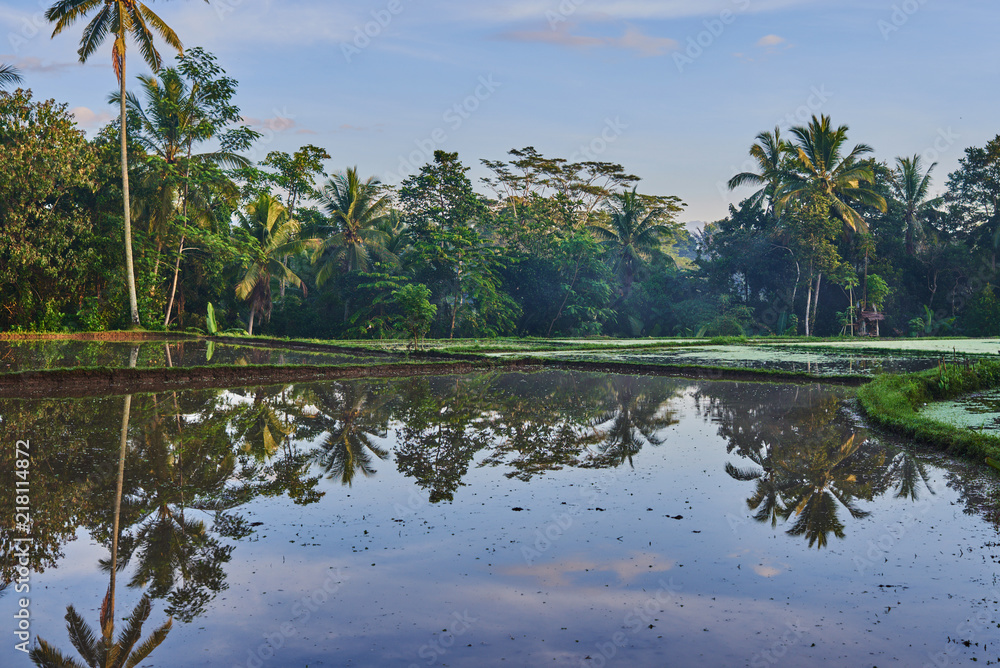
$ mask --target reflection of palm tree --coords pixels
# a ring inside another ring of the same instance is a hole
[[[151,612],[150,598],[145,593],[129,618],[129,624],[116,642],[114,638],[115,591],[119,540],[119,524],[123,493],[123,484],[132,396],[127,394],[124,402],[122,423],[120,435],[120,448],[113,528],[112,553],[110,563],[110,583],[101,608],[100,619],[101,639],[97,640],[94,633],[70,604],[67,609],[66,620],[71,642],[78,650],[87,666],[94,668],[130,668],[136,666],[163,642],[172,626],[172,620],[168,620],[136,648],[142,634],[142,627]],[[39,637],[38,646],[28,654],[36,665],[51,668],[79,668],[81,664],[65,656],[55,648]],[[136,364],[134,352],[131,365]]]
[[[778,471],[771,460],[771,453],[769,448],[766,453],[762,451],[757,451],[744,455],[761,469],[740,468],[728,462],[725,467],[728,474],[735,479],[744,482],[757,481],[756,493],[746,501],[749,509],[757,511],[753,517],[757,521],[763,523],[770,520],[771,526],[775,528],[779,516],[784,516],[786,509],[781,496],[783,492],[787,491],[788,484],[778,475]]]
[[[101,610],[101,638],[97,638],[93,631],[71,605],[67,608],[66,620],[71,642],[83,658],[83,664],[64,655],[40,637],[37,647],[30,652],[30,658],[36,665],[48,668],[80,668],[84,665],[93,668],[131,668],[136,666],[163,642],[171,628],[172,622],[168,620],[137,647],[142,635],[142,628],[152,611],[149,597],[144,595],[129,618],[129,624],[115,642],[113,618],[109,611],[109,599],[113,599],[113,594],[110,590]]]
[[[314,392],[314,400],[320,411],[317,422],[326,429],[326,436],[315,454],[315,461],[321,465],[330,478],[339,478],[342,484],[351,485],[356,471],[369,478],[375,474],[372,455],[384,461],[389,455],[388,450],[377,444],[375,439],[387,437],[386,421],[379,418],[382,401],[372,396],[365,385],[358,383],[346,383],[338,386],[326,385]]]
[[[899,486],[895,498],[908,498],[914,501],[918,500],[921,486],[925,488],[932,494],[936,494],[930,485],[929,474],[924,463],[912,451],[905,449],[901,449],[891,460],[886,470],[885,474],[890,483],[898,482]]]
[[[794,513],[796,520],[788,531],[789,535],[807,535],[811,548],[815,543],[819,549],[827,545],[827,533],[833,532],[837,538],[844,538],[844,526],[837,517],[837,502],[844,506],[855,519],[865,518],[871,513],[860,509],[853,503],[855,498],[870,498],[871,484],[859,481],[856,471],[861,460],[859,439],[853,434],[837,448],[818,442],[799,456],[796,468],[786,472],[794,482],[788,494],[790,500],[784,511],[784,518],[789,519]]]
[[[599,447],[600,457],[600,464],[607,466],[619,466],[627,461],[633,466],[633,457],[646,445],[659,446],[664,440],[655,433],[677,422],[672,412],[661,414],[660,410],[667,397],[658,397],[643,391],[638,386],[638,379],[631,377],[615,377],[612,382],[613,407],[593,421],[594,427],[608,426],[604,432],[605,440]]]

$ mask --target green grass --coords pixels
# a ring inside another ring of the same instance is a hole
[[[943,364],[936,369],[912,374],[880,376],[858,391],[858,399],[862,409],[872,422],[888,430],[911,437],[953,454],[967,457],[977,461],[1000,460],[1000,437],[969,430],[944,422],[930,419],[920,414],[920,409],[925,403],[949,400],[972,392],[1000,387],[1000,361],[965,364]]]

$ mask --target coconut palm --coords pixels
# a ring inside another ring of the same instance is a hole
[[[749,154],[758,164],[759,173],[743,172],[731,177],[727,186],[731,190],[744,186],[761,186],[749,199],[750,206],[762,206],[766,201],[766,211],[773,212],[776,196],[785,176],[785,157],[793,148],[788,141],[781,138],[780,128],[776,126],[773,133],[765,131],[757,135],[756,141],[750,148]]]
[[[81,62],[85,62],[101,45],[109,34],[113,34],[112,65],[120,86],[120,130],[122,179],[124,206],[124,225],[127,285],[129,294],[130,322],[136,327],[140,326],[133,265],[127,146],[126,73],[126,38],[131,37],[137,44],[145,62],[156,72],[161,68],[161,57],[154,44],[154,33],[179,52],[183,50],[182,44],[174,31],[141,0],[59,0],[45,12],[46,20],[55,23],[53,37],[96,9],[96,14],[85,27],[78,52]]]
[[[926,201],[931,183],[931,174],[938,163],[934,163],[924,172],[920,155],[915,155],[911,158],[897,157],[897,165],[892,174],[890,185],[894,196],[904,209],[905,235],[905,246],[907,254],[912,256],[915,252],[914,234],[920,229],[920,218],[922,214],[932,207],[938,200]]]
[[[673,209],[668,205],[648,205],[646,200],[634,190],[614,194],[608,205],[610,216],[607,221],[591,224],[590,228],[609,248],[617,269],[623,273],[623,299],[628,297],[636,274],[643,264],[650,260],[652,251],[660,247],[673,232],[673,228],[669,225]]]
[[[379,190],[379,181],[373,176],[362,182],[355,167],[333,176],[320,191],[319,199],[330,220],[332,234],[318,247],[313,257],[313,263],[322,263],[316,278],[317,285],[322,285],[338,271],[368,271],[371,258],[396,259],[386,248],[387,235],[382,224],[389,213],[391,199]]]
[[[610,408],[591,421],[593,426],[605,439],[598,447],[599,454],[594,463],[598,466],[616,467],[628,462],[632,467],[634,458],[645,445],[656,446],[662,445],[665,439],[656,433],[678,422],[673,412],[662,410],[669,397],[660,392],[656,392],[649,388],[643,389],[635,378],[615,378],[610,383]]]
[[[229,150],[221,149],[195,154],[194,145],[216,138],[221,126],[235,119],[235,115],[214,90],[214,86],[188,85],[181,71],[175,68],[165,68],[156,76],[138,76],[145,104],[134,94],[127,95],[127,108],[139,125],[135,140],[153,157],[143,169],[142,181],[145,188],[156,195],[145,200],[142,206],[148,218],[150,231],[160,238],[157,251],[158,258],[170,221],[179,215],[186,221],[189,217],[189,209],[194,208],[192,219],[204,219],[203,211],[207,206],[200,192],[191,193],[190,182],[192,173],[208,172],[208,179],[216,189],[234,199],[238,189],[232,181],[214,167],[238,168],[249,167],[249,159]],[[164,326],[169,326],[187,234],[181,233]],[[197,48],[189,53],[202,57],[212,58]],[[111,102],[118,103],[120,92],[109,97]],[[222,79],[221,84],[231,83],[229,79]],[[228,99],[228,92],[223,92],[222,97]]]
[[[883,212],[887,210],[886,200],[873,189],[874,173],[871,163],[861,158],[874,150],[866,144],[858,144],[845,156],[848,126],[843,125],[833,130],[829,116],[814,117],[808,125],[795,127],[791,131],[796,140],[792,148],[793,156],[782,184],[778,190],[776,211],[778,215],[791,199],[806,202],[817,193],[829,198],[831,203],[831,214],[841,221],[848,233],[867,232],[867,223],[853,207],[857,204],[872,206]]]
[[[339,386],[326,385],[312,393],[310,399],[320,411],[315,419],[318,425],[324,428],[326,435],[314,455],[314,461],[322,467],[330,479],[339,479],[343,485],[351,485],[356,471],[368,478],[376,474],[372,455],[384,461],[390,453],[378,443],[378,439],[384,439],[387,434],[385,400],[371,392],[368,387],[357,383],[346,383]]]
[[[18,70],[12,66],[0,63],[0,89],[2,89],[6,86],[16,84],[21,82],[21,77]]]
[[[286,209],[274,196],[264,194],[249,204],[245,215],[241,215],[241,224],[245,232],[249,234],[249,266],[243,278],[237,285],[235,291],[238,299],[250,302],[251,309],[247,333],[253,335],[254,322],[258,312],[269,320],[272,308],[271,291],[271,282],[276,276],[307,292],[305,285],[301,279],[280,261],[281,257],[300,253],[311,246],[311,242],[296,238],[300,228],[299,224],[290,218]]]

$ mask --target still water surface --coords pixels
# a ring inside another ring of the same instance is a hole
[[[133,396],[129,406],[116,603],[120,621],[145,592],[154,598],[146,634],[172,615],[175,627],[144,665],[283,666],[677,666],[948,665],[1000,659],[998,537],[992,480],[957,463],[877,439],[851,414],[844,390],[820,386],[713,382],[617,375],[548,372],[350,382]],[[87,400],[0,401],[5,488],[14,488],[12,443],[31,439],[32,578],[32,633],[74,655],[63,617],[70,604],[94,627],[106,589],[125,397],[100,397]],[[7,632],[0,665],[30,665]],[[3,505],[4,550],[16,536],[11,503]],[[12,619],[18,598],[10,586],[0,599],[0,617]],[[3,582],[14,576],[12,561],[5,557]]]

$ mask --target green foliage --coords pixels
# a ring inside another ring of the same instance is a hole
[[[218,327],[215,316],[215,309],[211,302],[207,303],[206,329],[209,335],[217,335],[218,331]]]
[[[990,337],[1000,335],[1000,302],[992,285],[987,284],[984,288],[974,295],[961,320],[964,332],[969,336]]]
[[[420,342],[429,330],[437,311],[437,306],[430,303],[431,290],[425,286],[417,284],[409,284],[399,288],[392,293],[393,299],[401,312],[401,328],[408,333],[412,339],[414,350],[419,349]]]
[[[1000,362],[978,362],[970,364],[947,364],[942,361],[937,369],[906,375],[883,375],[859,390],[858,397],[861,407],[874,422],[886,428],[920,440],[955,454],[967,456],[981,462],[987,458],[1000,459],[1000,437],[976,432],[922,417],[918,411],[926,402],[947,400],[973,392],[1000,386]]]

